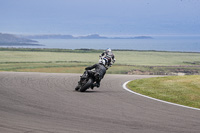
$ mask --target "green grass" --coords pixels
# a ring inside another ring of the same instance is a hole
[[[80,53],[62,52],[42,52],[18,51],[0,51],[0,63],[7,62],[48,62],[65,61],[69,61],[86,62],[93,62],[97,61],[97,57],[100,55],[97,53]]]
[[[155,98],[163,100],[188,106],[193,107],[200,108],[200,76],[198,75],[192,75],[188,76],[175,76],[161,77],[145,79],[140,79],[129,82],[127,86],[132,90],[139,93]]]
[[[43,71],[48,70],[45,72],[59,72],[57,70],[65,67],[70,70],[70,67],[76,67],[78,72],[84,67],[91,65],[98,62],[99,54],[104,50],[93,50],[83,49],[79,50],[57,49],[34,49],[12,48],[0,48],[0,71],[39,71],[39,69],[43,69]],[[137,70],[144,72],[147,72],[151,74],[161,74],[165,72],[173,72],[177,70],[177,67],[173,67],[170,66],[184,65],[199,65],[198,61],[200,58],[200,53],[193,53],[171,52],[166,52],[144,51],[123,51],[119,50],[114,52],[116,59],[116,63],[108,71],[108,73],[125,74],[132,71]],[[194,70],[196,70],[195,73],[200,73],[200,67],[188,67],[183,69]],[[61,72],[66,72],[63,68]],[[55,67],[57,69],[51,69]],[[165,67],[169,65],[170,67]],[[71,72],[75,72],[75,70]],[[66,71],[69,72],[71,71]],[[133,73],[136,74],[138,73]]]
[[[200,57],[200,53],[191,53],[173,52],[161,52],[143,51],[116,51],[114,52],[117,58],[118,63],[122,64],[133,65],[138,65],[155,66],[165,66],[182,65],[186,65],[185,61],[186,62],[190,62],[199,61]]]
[[[0,49],[0,62],[28,62],[55,61],[71,61],[92,62],[98,62],[98,58],[99,54],[103,51],[97,50],[96,51],[90,50],[64,50],[54,49],[56,50],[50,49],[35,49],[35,51],[31,49],[29,50],[25,49],[22,51],[23,49]],[[122,65],[136,65],[157,66],[161,66],[184,65],[188,65],[188,62],[192,62],[199,61],[200,57],[200,53],[193,53],[171,52],[163,52],[141,51],[114,51],[117,60],[116,63]]]

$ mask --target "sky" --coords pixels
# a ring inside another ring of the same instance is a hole
[[[200,35],[200,0],[0,0],[0,33],[30,34],[60,34],[83,35],[93,34],[122,36],[141,35]]]

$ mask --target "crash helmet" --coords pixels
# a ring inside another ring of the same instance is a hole
[[[109,48],[107,48],[106,51],[108,53],[113,51]]]

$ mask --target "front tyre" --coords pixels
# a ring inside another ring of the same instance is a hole
[[[75,89],[75,91],[78,91],[80,87],[78,84]]]
[[[80,87],[79,91],[81,92],[85,92],[89,87],[91,87],[94,81],[92,78],[88,78],[90,79],[87,81],[87,83]]]

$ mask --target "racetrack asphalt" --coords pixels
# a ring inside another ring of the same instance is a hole
[[[122,85],[127,81],[136,79],[153,77],[152,76],[138,75],[105,75],[104,79],[102,80],[100,88],[95,88],[84,93],[74,91],[75,86],[76,86],[80,76],[80,74],[61,74],[39,73],[0,72],[0,133],[200,133],[200,111],[176,106],[156,101],[133,94],[123,89]]]

